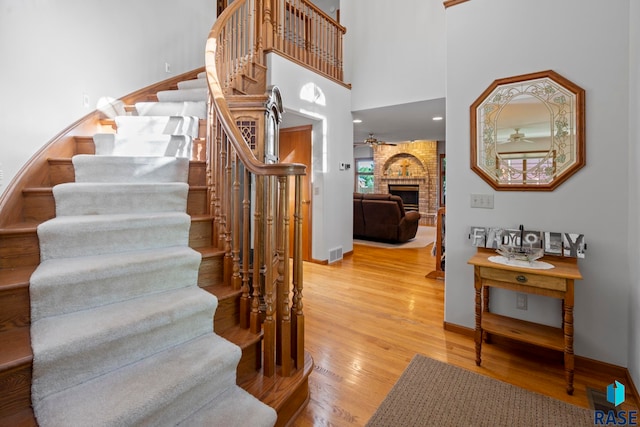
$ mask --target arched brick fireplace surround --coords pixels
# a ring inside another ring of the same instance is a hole
[[[374,192],[383,194],[390,193],[388,185],[403,186],[418,186],[418,210],[421,215],[420,225],[435,225],[435,216],[437,211],[438,165],[438,148],[437,141],[416,141],[411,143],[400,143],[395,146],[386,145],[374,146],[373,150],[374,160]]]

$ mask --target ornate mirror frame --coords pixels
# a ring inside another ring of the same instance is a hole
[[[585,165],[585,93],[583,89],[551,70],[543,71],[495,80],[470,107],[471,127],[471,169],[496,190],[503,191],[552,191]]]

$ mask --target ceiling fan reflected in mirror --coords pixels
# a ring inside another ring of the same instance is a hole
[[[498,141],[499,144],[503,144],[513,142],[535,143],[535,141],[525,139],[525,134],[520,132],[520,128],[514,128],[515,132],[511,134],[510,135],[508,139],[502,141]]]
[[[377,146],[386,145],[391,146],[395,146],[398,144],[392,143],[388,143],[384,141],[381,141],[374,137],[372,133],[370,133],[368,137],[361,143],[357,143],[354,145],[360,145]]]

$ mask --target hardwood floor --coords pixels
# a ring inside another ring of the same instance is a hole
[[[476,368],[473,338],[462,334],[443,330],[444,281],[424,278],[434,268],[431,246],[420,249],[384,249],[354,244],[354,253],[331,265],[304,263],[304,304],[306,336],[306,348],[314,358],[315,366],[309,380],[310,402],[293,423],[296,427],[313,426],[364,426],[414,355],[418,353],[583,407],[590,407],[585,387],[603,390],[615,379],[606,374],[586,371],[578,366],[574,380],[575,390],[573,397],[566,394],[561,354],[549,357],[531,348],[516,349],[504,342],[483,345],[483,364]],[[635,401],[628,393],[624,408],[637,408]],[[469,298],[473,298],[473,284],[469,282]]]

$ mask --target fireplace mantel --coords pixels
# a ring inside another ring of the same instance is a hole
[[[381,180],[387,182],[400,182],[407,183],[413,181],[415,181],[420,182],[420,181],[424,182],[428,181],[428,177],[424,176],[411,176],[407,177],[382,177]]]

